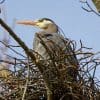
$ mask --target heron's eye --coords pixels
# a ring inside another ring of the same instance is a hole
[[[41,19],[37,21],[42,22],[44,21]]]

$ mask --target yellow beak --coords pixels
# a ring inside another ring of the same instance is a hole
[[[17,21],[17,25],[18,24],[30,25],[35,26],[36,24],[36,22],[29,20],[24,20],[22,21]]]

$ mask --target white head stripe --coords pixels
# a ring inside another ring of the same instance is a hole
[[[44,20],[43,23],[47,24],[51,24],[52,22],[48,20]]]

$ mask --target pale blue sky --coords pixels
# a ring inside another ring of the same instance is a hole
[[[100,23],[100,17],[99,17],[92,13],[88,13],[84,11],[81,7],[82,6],[79,2],[79,0],[6,0],[5,5],[6,5],[7,15],[7,20],[9,25],[11,25],[14,18],[21,20],[24,19],[29,19],[33,20],[38,18],[47,17],[53,19],[63,30],[67,37],[77,40],[77,41],[81,39],[84,41],[84,44],[90,47],[94,48],[94,50],[100,50],[100,44],[99,46],[100,38],[100,27],[99,29]],[[31,41],[32,39],[32,37],[35,31],[39,31],[37,29],[30,27],[23,26],[19,25],[16,25],[15,32],[21,36],[27,43],[31,45],[30,39]]]
[[[82,4],[78,1],[80,0],[6,0],[5,5],[4,3],[7,13],[7,22],[11,27],[13,20],[15,18],[19,20],[27,19],[31,19],[32,20],[44,17],[47,17],[53,19],[62,29],[66,35],[66,37],[68,37],[77,41],[82,40],[85,46],[92,47],[94,51],[100,51],[100,44],[99,46],[100,40],[100,17],[92,13],[89,13],[85,11],[81,8]],[[38,31],[38,29],[31,27],[27,26],[23,26],[19,25],[16,24],[16,26],[14,30],[25,42],[31,48],[32,48],[32,44],[34,32]],[[90,1],[92,0],[87,0]]]

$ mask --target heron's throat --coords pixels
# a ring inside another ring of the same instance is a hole
[[[56,24],[51,24],[47,26],[44,30],[46,33],[57,33],[58,32],[58,28]]]

